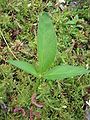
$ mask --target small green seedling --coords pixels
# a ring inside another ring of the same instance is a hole
[[[38,40],[37,45],[38,62],[37,65],[33,65],[28,63],[24,61],[12,60],[8,60],[9,63],[16,66],[17,67],[25,71],[26,72],[31,74],[38,78],[41,78],[49,80],[57,80],[57,79],[59,80],[64,79],[69,77],[73,77],[78,75],[82,75],[90,72],[90,70],[88,70],[83,67],[77,66],[65,65],[61,65],[54,67],[50,69],[51,66],[54,61],[57,49],[57,43],[56,36],[52,22],[49,15],[47,15],[49,14],[45,12],[41,14],[39,18],[38,34],[37,39]]]

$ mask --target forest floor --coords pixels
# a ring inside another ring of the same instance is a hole
[[[85,120],[90,114],[85,110],[90,108],[85,102],[90,100],[90,75],[84,75],[76,77],[63,80],[51,81],[43,81],[39,86],[37,90],[35,88],[36,83],[36,79],[32,75],[28,74],[17,68],[5,62],[10,59],[16,59],[28,61],[29,63],[37,61],[37,31],[39,14],[43,11],[47,11],[50,15],[53,21],[53,22],[57,37],[58,48],[57,55],[55,61],[55,65],[62,64],[67,64],[85,66],[83,67],[89,68],[90,64],[90,13],[89,15],[90,10],[88,1],[82,2],[76,2],[76,3],[68,1],[68,5],[62,10],[55,6],[56,3],[55,0],[50,1],[46,0],[31,0],[31,2],[27,0],[0,0],[0,120],[33,120],[31,116],[32,112],[34,115],[34,120],[37,120],[40,118],[42,120]],[[42,102],[44,107],[40,108],[32,104],[33,98],[37,102]]]

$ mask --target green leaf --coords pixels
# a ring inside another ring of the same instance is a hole
[[[41,14],[39,18],[38,34],[38,46],[37,44],[38,48],[38,55],[39,67],[40,73],[45,72],[50,66],[54,60],[56,53],[57,43],[56,36],[52,22],[50,16],[46,13],[45,12]]]
[[[37,73],[34,66],[33,65],[28,63],[24,61],[12,60],[8,60],[7,62],[25,71],[26,72],[34,75],[37,76]]]
[[[49,70],[44,76],[45,79],[51,80],[62,79],[72,77],[74,77],[78,75],[82,75],[90,72],[90,70],[88,70],[83,67],[76,66],[64,65],[60,65],[62,66],[57,66]]]

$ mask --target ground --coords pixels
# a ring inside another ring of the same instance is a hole
[[[77,4],[75,4],[70,0],[67,1],[68,4],[63,11],[57,6],[55,6],[56,1],[54,0],[51,1],[47,0],[30,0],[32,1],[24,0],[0,0],[0,120],[28,120],[33,109],[33,113],[40,113],[40,120],[85,120],[86,116],[86,112],[85,112],[87,105],[84,103],[90,99],[90,75],[86,74],[86,75],[79,76],[63,80],[49,81],[44,80],[40,83],[37,89],[37,79],[31,75],[26,73],[19,69],[7,63],[7,60],[12,59],[16,59],[28,61],[29,63],[33,62],[34,64],[37,60],[37,34],[38,22],[39,14],[43,11],[47,11],[51,17],[53,22],[57,37],[57,41],[58,49],[55,61],[53,65],[63,64],[78,65],[83,66],[89,69],[90,61],[90,24],[89,5],[89,1],[77,1]],[[36,101],[43,103],[43,107],[37,106],[32,103],[32,97],[36,95]],[[34,115],[34,119],[37,120],[39,115]],[[14,112],[16,108],[19,108],[18,112]],[[24,114],[25,111],[25,116]]]

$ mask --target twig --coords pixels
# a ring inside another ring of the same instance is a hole
[[[8,44],[4,36],[2,31],[0,30],[1,35],[5,43],[6,44],[9,51],[13,56],[17,61],[18,59],[14,54]]]
[[[43,108],[43,104],[42,103],[38,103],[36,100],[36,94],[34,93],[31,98],[31,103],[35,105],[35,106],[39,108]]]

